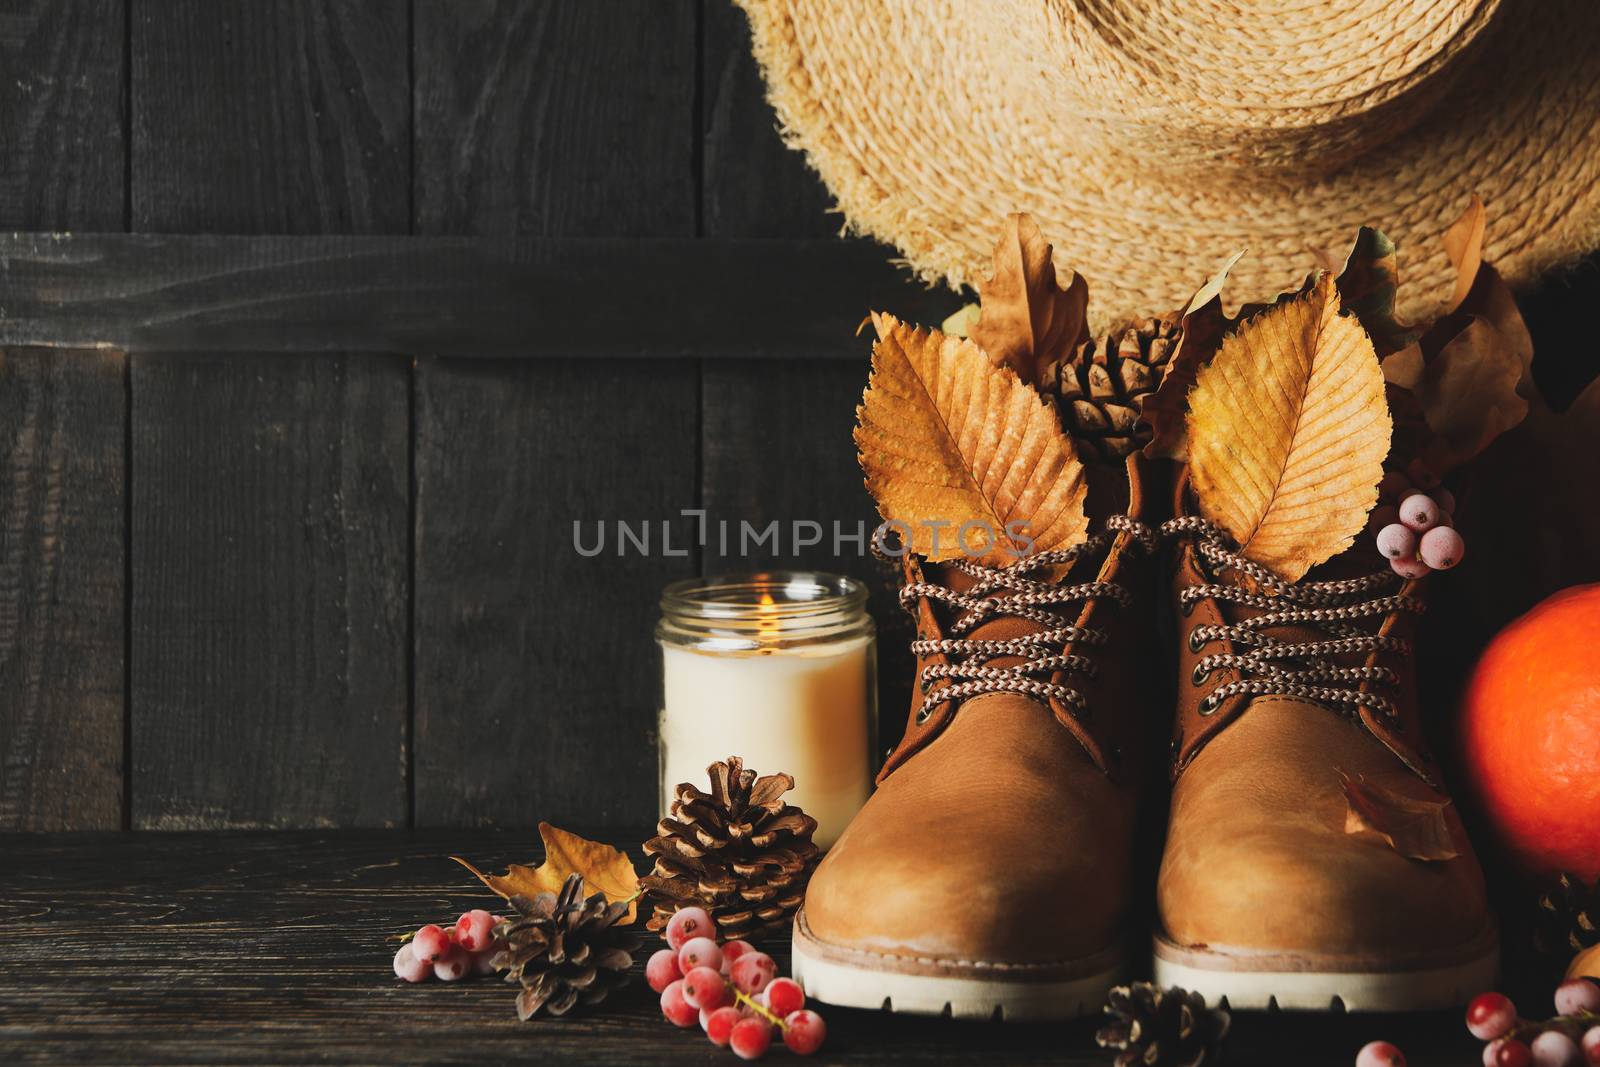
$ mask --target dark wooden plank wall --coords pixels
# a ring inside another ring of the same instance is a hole
[[[648,821],[655,805],[654,666],[649,634],[661,585],[676,578],[750,564],[709,555],[583,558],[571,549],[571,520],[673,520],[680,542],[693,528],[679,510],[704,506],[714,518],[871,522],[848,434],[867,364],[862,360],[462,360],[418,352],[283,354],[6,352],[0,383],[0,828],[384,826]],[[820,184],[778,140],[750,57],[743,17],[725,0],[7,0],[0,8],[0,229],[265,234],[386,234],[690,239],[830,237],[839,229]],[[835,567],[826,543],[797,562]],[[866,577],[873,566],[854,556],[838,565]]]
[[[42,829],[117,828],[125,821],[125,521],[126,360],[114,353],[0,351],[0,827]],[[31,0],[7,5],[0,20],[0,228],[119,230],[125,229],[125,12],[122,0]]]

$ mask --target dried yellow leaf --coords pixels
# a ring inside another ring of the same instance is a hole
[[[492,891],[504,898],[521,895],[532,899],[545,892],[558,894],[569,875],[575,873],[583,877],[585,894],[601,892],[611,903],[636,900],[640,892],[639,880],[632,863],[627,856],[612,846],[586,839],[542,821],[538,827],[545,852],[545,862],[536,868],[512,863],[504,875],[486,874],[461,857],[451,857],[470,871]],[[631,923],[636,917],[637,907],[632,903],[622,922]]]
[[[979,285],[980,314],[968,333],[996,365],[1008,367],[1027,383],[1037,385],[1044,367],[1051,361],[1069,356],[1086,337],[1087,285],[1077,273],[1065,289],[1058,284],[1050,244],[1044,239],[1036,223],[1027,214],[1008,214],[1002,234],[994,250],[994,275]]]
[[[883,314],[874,318],[880,338],[874,347],[871,377],[858,412],[855,438],[866,483],[884,518],[904,525],[912,551],[934,561],[970,554],[998,566],[1015,561],[1019,555],[1069,547],[1082,541],[1088,525],[1083,506],[1087,488],[1082,467],[1052,408],[1009,370],[992,365],[973,343],[913,327]]]
[[[1188,426],[1190,475],[1201,513],[1230,533],[1246,556],[1292,582],[1353,543],[1375,502],[1392,431],[1380,365],[1372,342],[1353,317],[1338,314],[1339,296],[1332,279],[1324,276],[1309,293],[1263,312],[1226,340],[1213,361],[1200,372],[1189,398]]]
[[[1403,856],[1422,861],[1445,861],[1460,855],[1445,812],[1450,802],[1418,799],[1350,775],[1340,770],[1348,807],[1344,829],[1347,834],[1370,834],[1382,839]]]

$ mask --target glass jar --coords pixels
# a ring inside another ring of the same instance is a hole
[[[777,571],[766,573],[691,579],[674,583],[664,590],[656,635],[661,651],[662,679],[658,737],[662,813],[666,814],[678,783],[689,782],[707,789],[706,767],[734,755],[758,773],[788,772],[797,783],[786,799],[817,819],[816,843],[826,849],[867,799],[872,785],[876,719],[876,644],[874,624],[866,611],[867,589],[855,579],[825,573]]]

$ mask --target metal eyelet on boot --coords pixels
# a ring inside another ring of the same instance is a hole
[[[1199,627],[1193,627],[1189,632],[1187,641],[1190,652],[1199,653],[1207,642],[1201,639]]]
[[[1202,685],[1212,672],[1212,668],[1205,665],[1204,661],[1197,662],[1191,674],[1191,685],[1195,687]]]
[[[1213,695],[1209,695],[1200,701],[1198,714],[1202,717],[1207,717],[1212,714],[1217,710],[1218,704]]]

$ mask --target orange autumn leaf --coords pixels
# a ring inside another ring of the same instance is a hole
[[[1308,292],[1261,313],[1225,340],[1213,361],[1201,370],[1189,395],[1188,448],[1191,479],[1201,513],[1231,534],[1245,556],[1292,582],[1353,543],[1375,502],[1392,431],[1382,371],[1371,340],[1352,315],[1339,314],[1339,296],[1332,277],[1325,276]]]
[[[880,337],[873,350],[872,371],[858,413],[854,436],[866,484],[884,519],[905,525],[911,537],[910,550],[936,562],[969,554],[1001,567],[1027,553],[1069,548],[1083,540],[1088,526],[1083,505],[1087,490],[1083,469],[1052,408],[1008,369],[991,364],[972,343],[907,325],[885,314],[873,319]]]
[[[542,821],[538,827],[545,851],[545,862],[536,868],[512,863],[503,875],[486,874],[463,858],[450,857],[470,871],[492,891],[506,899],[519,895],[533,899],[543,892],[558,894],[569,875],[576,873],[584,879],[584,893],[603,892],[608,902],[630,901],[630,906],[623,923],[632,923],[636,917],[637,907],[632,903],[640,893],[639,880],[632,863],[626,855],[610,845],[591,841]]]
[[[1070,356],[1087,336],[1087,284],[1076,273],[1064,289],[1058,282],[1050,244],[1044,239],[1036,223],[1027,214],[1013,214],[1008,216],[994,253],[994,274],[979,286],[980,302],[979,317],[970,326],[968,335],[996,365],[1011,368],[1024,383],[1038,385],[1044,367],[1052,361]]]
[[[1445,861],[1460,855],[1444,813],[1450,801],[1433,801],[1414,798],[1339,771],[1348,807],[1344,829],[1347,834],[1371,834],[1381,838],[1403,856],[1424,861]]]

